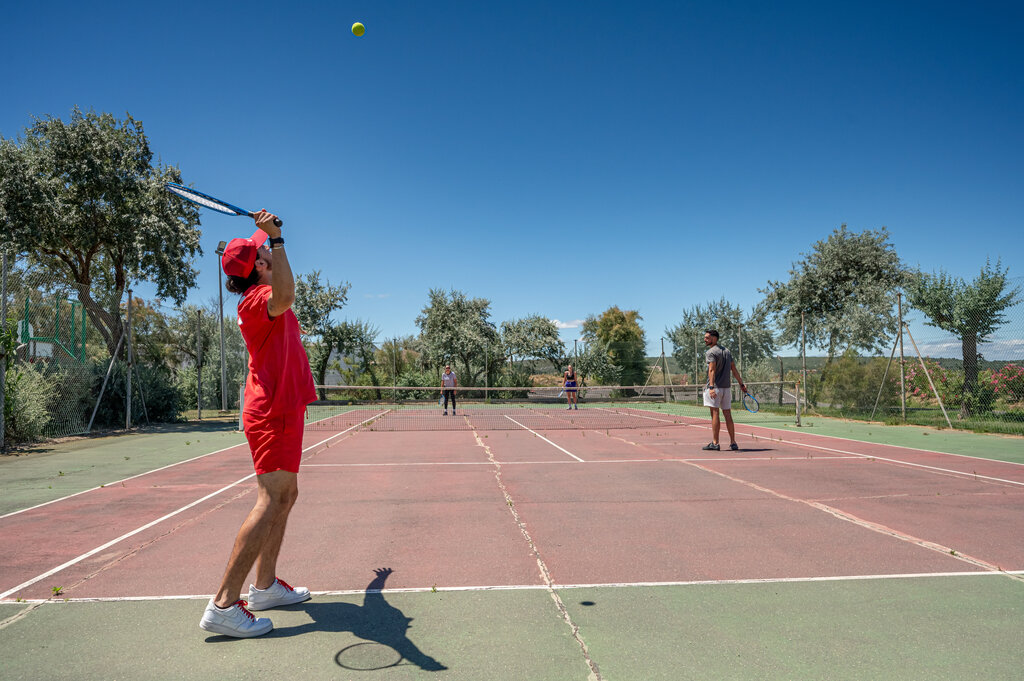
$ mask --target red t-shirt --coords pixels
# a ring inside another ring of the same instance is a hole
[[[268,315],[268,301],[273,290],[269,284],[249,287],[238,306],[238,323],[249,353],[249,375],[246,383],[244,412],[261,416],[270,416],[300,409],[317,399],[307,355],[301,341],[299,323],[291,309],[273,319]]]

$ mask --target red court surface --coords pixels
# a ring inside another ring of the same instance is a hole
[[[299,500],[292,514],[279,566],[282,577],[320,592],[364,589],[369,567],[394,567],[388,589],[537,587],[547,585],[681,583],[720,580],[806,579],[884,575],[973,573],[1024,568],[1020,528],[1024,512],[1024,466],[752,427],[739,427],[742,452],[704,452],[709,430],[702,426],[665,426],[655,421],[650,428],[540,431],[309,431],[306,436]],[[216,587],[237,529],[253,504],[256,489],[247,448],[241,446],[0,518],[0,590],[3,600],[48,598],[55,585],[69,598],[152,598],[210,594]]]

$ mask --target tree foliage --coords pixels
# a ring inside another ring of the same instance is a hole
[[[511,363],[528,359],[541,359],[549,361],[557,374],[562,371],[566,358],[566,348],[553,321],[540,315],[532,315],[525,318],[502,322],[500,326],[501,343],[507,360]]]
[[[119,313],[125,288],[140,280],[155,283],[158,296],[182,303],[197,279],[193,259],[200,252],[197,208],[164,190],[165,181],[181,182],[180,172],[173,166],[153,165],[151,151],[141,123],[129,115],[121,122],[111,115],[73,109],[69,123],[54,117],[37,118],[18,141],[0,138],[0,221],[15,250],[55,272],[59,271],[72,286],[112,354],[124,326]]]
[[[715,328],[720,333],[719,344],[730,349],[737,361],[742,357],[741,368],[758,364],[773,357],[776,351],[775,338],[769,326],[767,309],[761,304],[754,308],[749,315],[745,315],[739,307],[731,304],[724,298],[710,302],[706,306],[696,305],[683,311],[683,321],[665,331],[673,346],[672,353],[683,371],[695,370],[700,373],[703,369],[705,347],[703,341],[704,330]],[[703,381],[702,375],[694,380]]]
[[[612,306],[599,316],[590,315],[583,323],[582,331],[583,339],[592,345],[595,341],[607,355],[612,365],[620,369],[619,379],[625,385],[635,385],[644,383],[646,371],[646,344],[645,333],[639,322],[642,318],[638,311],[621,309],[617,306]]]
[[[376,358],[377,348],[375,343],[379,330],[370,323],[359,320],[346,320],[337,325],[335,336],[337,340],[335,347],[345,363],[337,362],[334,367],[343,375],[347,373],[352,377],[367,376],[371,385],[379,386],[382,371],[378,370]]]
[[[844,224],[826,239],[815,243],[811,253],[793,265],[788,282],[770,281],[762,292],[766,294],[765,307],[781,330],[779,342],[786,345],[800,342],[801,312],[805,314],[807,343],[812,347],[826,349],[829,362],[848,348],[878,353],[896,333],[895,294],[905,281],[906,273],[885,229],[850,232]]]
[[[428,304],[416,319],[416,323],[420,330],[420,339],[427,364],[437,369],[447,363],[458,364],[460,376],[460,383],[464,385],[474,385],[490,364],[501,356],[501,341],[498,331],[490,320],[490,301],[483,298],[470,298],[461,291],[454,290],[430,289]]]
[[[299,275],[296,280],[296,294],[293,310],[306,338],[306,347],[316,385],[323,385],[330,362],[332,352],[349,339],[346,335],[350,329],[332,319],[332,314],[344,307],[350,287],[348,282],[333,286],[325,277],[321,282],[321,272],[317,269],[306,275]],[[324,391],[320,390],[320,398],[325,399]]]
[[[956,335],[961,341],[964,376],[962,391],[964,395],[961,408],[963,414],[969,410],[969,397],[977,391],[980,354],[977,350],[978,344],[986,342],[996,330],[1008,320],[1004,312],[1020,302],[1021,287],[1008,288],[1008,269],[1003,269],[999,261],[994,267],[987,261],[977,277],[970,284],[961,278],[954,277],[941,270],[936,274],[918,272],[911,276],[907,288],[908,303],[926,315],[928,324]]]
[[[575,368],[580,380],[581,385],[587,382],[592,382],[597,384],[612,385],[620,384],[622,368],[613,364],[610,354],[600,341],[593,341],[584,345],[582,351],[575,359]]]

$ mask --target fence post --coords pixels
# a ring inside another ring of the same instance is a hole
[[[799,380],[795,382],[796,411],[796,426],[801,427],[801,396],[800,394],[801,384]]]
[[[780,406],[783,404],[784,396],[784,364],[781,355],[778,358],[780,363],[779,386],[779,390],[778,403]]]
[[[132,376],[133,359],[132,352],[131,329],[132,288],[128,288],[128,294],[127,317],[127,326],[125,335],[127,343],[126,351],[127,355],[126,390],[126,430],[131,428]]]
[[[668,373],[667,360],[664,349],[664,336],[661,339],[661,357],[663,369],[663,394],[665,403],[669,401],[668,378]]]
[[[6,354],[5,345],[0,345],[0,451],[5,450],[5,420],[4,416],[6,401],[5,381],[6,377]],[[2,254],[2,270],[0,270],[0,338],[6,334],[7,314],[7,254],[5,249]]]
[[[801,350],[802,382],[801,384],[804,390],[806,400],[807,381],[806,358],[806,351],[805,347],[806,343],[805,318],[805,313],[801,310]]]
[[[899,344],[900,362],[900,377],[901,409],[902,421],[906,423],[906,402],[905,379],[903,336],[902,303],[902,294],[897,292],[898,312]]]
[[[201,320],[202,310],[197,308],[197,360],[196,364],[197,372],[197,420],[201,420],[202,416],[201,381],[202,354],[201,335],[202,321]]]

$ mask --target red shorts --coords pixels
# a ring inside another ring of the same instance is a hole
[[[305,406],[298,410],[268,417],[249,413],[243,413],[243,424],[246,437],[249,443],[256,473],[261,474],[282,470],[298,474],[301,456],[305,411]]]

